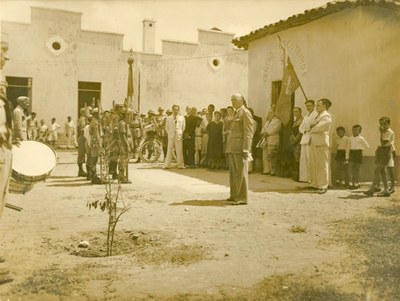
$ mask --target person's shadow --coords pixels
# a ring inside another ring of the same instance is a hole
[[[352,191],[348,196],[344,197],[338,197],[338,199],[350,199],[357,200],[367,198],[369,198],[370,197],[366,195],[365,196],[364,191]]]
[[[179,202],[171,203],[170,206],[208,206],[221,207],[232,206],[232,202],[227,201],[223,199],[221,200],[188,200],[181,202]]]

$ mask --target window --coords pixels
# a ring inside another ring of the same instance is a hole
[[[62,54],[66,49],[67,48],[67,44],[64,39],[59,36],[56,35],[49,38],[46,43],[48,50],[53,54],[57,56]]]
[[[32,78],[18,77],[14,77],[6,76],[6,80],[8,85],[7,90],[7,94],[8,100],[13,104],[14,108],[18,105],[16,99],[20,96],[26,96],[30,98],[31,103],[30,104],[31,109],[32,107]]]
[[[54,50],[58,51],[59,50],[61,49],[61,46],[59,42],[53,42],[52,46]]]
[[[220,57],[213,57],[209,59],[208,63],[211,69],[211,70],[216,71],[220,70],[224,63],[224,60]]]

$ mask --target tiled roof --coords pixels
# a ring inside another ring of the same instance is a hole
[[[360,6],[375,6],[387,8],[400,11],[400,3],[392,0],[349,0],[345,1],[329,2],[324,6],[304,11],[304,13],[294,15],[285,20],[282,20],[251,32],[244,36],[237,38],[232,41],[234,45],[240,48],[248,49],[248,43],[257,40],[267,36],[293,27],[302,25],[331,14],[350,8],[354,8]]]

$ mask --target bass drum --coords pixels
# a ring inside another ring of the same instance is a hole
[[[48,177],[57,164],[57,157],[55,151],[47,145],[43,143],[35,141],[22,141],[19,146],[14,145],[12,149],[12,177],[15,181],[24,185],[35,184],[36,182],[43,181]]]

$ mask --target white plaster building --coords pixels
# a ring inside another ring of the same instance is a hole
[[[268,107],[277,101],[282,77],[282,51],[279,44],[278,34],[285,45],[294,67],[309,99],[329,98],[333,104],[331,111],[336,119],[336,127],[340,125],[346,128],[347,135],[351,135],[351,126],[358,123],[363,127],[362,134],[370,144],[370,149],[364,152],[365,158],[361,173],[366,178],[371,178],[374,152],[379,142],[378,119],[383,116],[388,116],[392,122],[391,126],[397,136],[396,147],[400,151],[400,60],[397,56],[400,52],[400,4],[392,1],[354,0],[355,1],[333,2],[323,7],[308,10],[303,13],[261,28],[235,40],[233,44],[248,50],[249,68],[248,87],[250,105],[254,107],[257,114],[265,118]],[[294,94],[294,105],[304,108],[305,99],[299,88]],[[396,170],[399,172],[399,163]]]
[[[75,119],[78,113],[78,108],[92,102],[92,98],[101,99],[103,107],[110,107],[113,100],[120,101],[126,97],[127,77],[128,66],[127,61],[128,53],[122,50],[123,34],[88,31],[81,29],[81,13],[60,10],[31,7],[31,24],[2,21],[1,28],[8,35],[10,60],[3,70],[3,74],[9,85],[7,91],[9,99],[14,103],[17,96],[24,95],[31,97],[33,111],[37,112],[39,119],[44,118],[48,123],[52,117],[56,117],[58,123],[63,124],[69,114]]]
[[[154,31],[156,25],[154,21],[144,20],[143,43],[144,47],[143,52],[135,52],[136,62],[135,68],[136,73],[134,78],[138,79],[138,70],[140,70],[140,107],[144,111],[157,106],[170,107],[175,103],[181,106],[195,106],[200,109],[213,102],[217,109],[230,105],[230,96],[237,91],[247,96],[247,51],[237,49],[232,45],[233,33],[225,32],[215,28],[210,30],[198,29],[198,42],[193,42],[170,40],[162,40],[162,54],[151,52],[154,48]],[[139,90],[138,85],[135,90]]]
[[[8,35],[10,60],[2,71],[2,77],[8,81],[9,86],[7,90],[9,99],[14,103],[17,96],[25,95],[31,98],[31,109],[37,113],[39,119],[45,119],[48,123],[52,117],[56,117],[58,123],[63,124],[69,115],[76,119],[80,107],[92,103],[93,98],[100,100],[104,109],[111,108],[113,102],[122,103],[127,95],[128,65],[127,60],[131,55],[134,59],[134,90],[133,107],[147,113],[147,109],[156,109],[160,106],[166,108],[175,103],[202,108],[213,102],[217,108],[230,104],[230,95],[235,92],[240,92],[247,96],[247,51],[235,49],[232,44],[233,34],[216,30],[199,30],[198,43],[167,41],[163,41],[163,53],[155,53],[155,20],[143,20],[143,50],[130,52],[122,49],[123,41],[123,34],[91,31],[81,29],[81,13],[47,8],[31,7],[31,23],[22,23],[1,21],[1,30]]]

